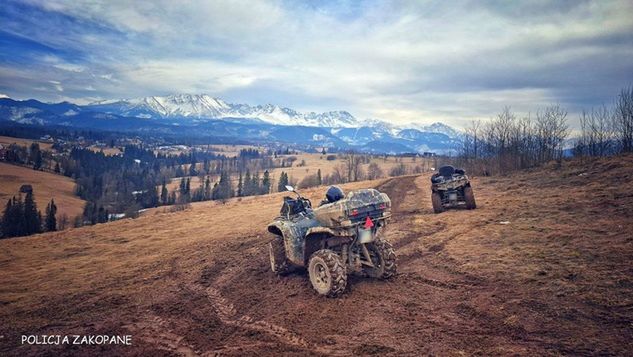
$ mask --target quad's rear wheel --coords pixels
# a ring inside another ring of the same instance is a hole
[[[373,242],[366,245],[368,251],[371,258],[372,263],[375,267],[364,267],[363,271],[370,277],[382,279],[388,279],[394,276],[397,270],[396,259],[396,255],[393,247],[387,240],[378,239]]]
[[[308,270],[310,280],[314,289],[320,294],[329,297],[336,297],[341,295],[345,290],[347,282],[347,274],[345,265],[340,256],[333,251],[328,249],[322,249],[313,253],[309,261]]]
[[[444,211],[444,208],[442,204],[442,198],[439,192],[433,192],[432,195],[432,202],[434,213],[440,213]]]
[[[469,209],[475,209],[476,207],[476,203],[473,191],[471,187],[469,186],[468,186],[464,188],[464,196],[466,204],[466,208]]]
[[[283,275],[288,274],[291,270],[291,265],[286,256],[285,251],[283,239],[282,237],[275,235],[269,244],[269,255],[270,259],[271,269],[275,274],[279,275]]]

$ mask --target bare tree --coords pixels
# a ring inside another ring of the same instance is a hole
[[[618,97],[615,107],[614,118],[614,122],[617,133],[618,141],[622,152],[633,152],[633,86],[623,89]]]
[[[505,107],[496,117],[483,125],[479,122],[475,122],[466,130],[462,148],[457,162],[474,173],[481,174],[487,174],[493,171],[501,172],[530,167],[554,159],[562,159],[562,149],[563,143],[568,134],[566,122],[566,112],[558,106],[550,106],[538,112],[535,123],[529,115],[520,119],[513,113],[509,107]]]
[[[538,162],[542,163],[553,160],[562,158],[562,146],[565,139],[569,134],[566,122],[567,112],[558,105],[553,105],[541,110],[537,111],[536,120],[536,125],[538,148]]]
[[[614,127],[615,125],[613,112],[605,106],[594,109],[592,108],[591,112],[583,111],[580,117],[581,133],[577,140],[575,148],[575,153],[584,156],[605,156],[613,153],[613,148],[615,133]]]
[[[369,180],[373,180],[377,179],[382,178],[384,177],[384,173],[383,171],[377,163],[373,162],[369,164],[367,171],[367,179]]]
[[[352,149],[346,153],[347,181],[350,182],[357,181],[361,179],[363,174],[361,165],[363,161],[363,157],[354,151]]]

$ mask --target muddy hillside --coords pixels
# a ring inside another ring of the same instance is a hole
[[[220,203],[201,203],[186,211],[171,213],[153,212],[135,220],[126,220],[68,231],[0,241],[0,336],[0,355],[108,354],[113,355],[297,355],[492,355],[629,354],[633,345],[633,156],[586,162],[573,161],[507,176],[474,178],[473,185],[479,208],[432,214],[429,175],[411,176],[358,184],[350,188],[372,185],[390,195],[395,209],[386,237],[394,244],[398,258],[398,276],[388,281],[351,278],[346,293],[336,300],[317,296],[304,271],[280,279],[270,272],[266,245],[269,240],[264,226],[277,214],[282,196],[278,194]],[[22,334],[131,334],[133,346],[33,346],[19,344]],[[321,187],[307,193],[315,200],[324,193]]]

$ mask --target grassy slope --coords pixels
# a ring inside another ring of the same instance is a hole
[[[348,293],[338,300],[317,297],[304,273],[278,279],[270,273],[267,262],[265,225],[276,215],[282,194],[228,201],[226,205],[216,202],[196,203],[190,211],[171,213],[152,212],[140,218],[31,237],[0,241],[0,270],[10,273],[0,275],[0,332],[0,352],[41,353],[45,351],[118,354],[169,353],[192,354],[220,352],[227,355],[272,354],[471,354],[624,354],[631,349],[633,314],[633,241],[630,233],[633,229],[633,156],[582,163],[568,161],[560,171],[553,167],[501,177],[475,178],[474,185],[479,207],[475,211],[453,210],[435,216],[431,211],[428,175],[393,179],[383,183],[358,183],[353,186],[380,185],[394,200],[394,218],[388,233],[398,252],[399,276],[387,282],[351,278]],[[20,333],[84,333],[133,334],[133,347],[67,347],[18,346]],[[315,202],[324,190],[320,188],[309,192]]]
[[[0,201],[3,210],[8,199],[15,195],[19,195],[19,188],[24,184],[31,184],[33,187],[38,208],[44,214],[47,203],[53,198],[58,208],[58,218],[66,212],[70,219],[82,213],[85,202],[79,198],[74,193],[75,184],[71,178],[63,176],[45,172],[33,170],[25,167],[17,166],[4,163],[0,163]]]

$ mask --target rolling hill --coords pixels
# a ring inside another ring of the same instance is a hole
[[[38,171],[26,167],[22,167],[0,162],[0,181],[2,184],[0,187],[0,202],[3,211],[8,199],[19,194],[20,187],[24,184],[28,184],[32,185],[35,199],[39,209],[44,215],[46,206],[51,199],[54,199],[58,210],[58,220],[64,213],[71,220],[78,215],[82,215],[85,201],[75,195],[75,184],[73,180],[67,177],[46,172]]]
[[[438,215],[432,214],[428,175],[356,183],[345,188],[375,186],[390,195],[394,205],[394,217],[387,233],[398,254],[398,275],[390,281],[351,279],[348,292],[338,299],[319,298],[302,271],[281,279],[271,273],[268,265],[266,224],[277,214],[283,194],[233,199],[224,205],[218,202],[196,203],[190,210],[173,213],[152,212],[135,220],[125,220],[61,232],[0,241],[0,315],[1,355],[49,354],[162,355],[411,355],[430,354],[467,355],[550,355],[627,354],[630,350],[633,296],[632,183],[633,155],[584,162],[574,161],[505,176],[473,178],[479,208],[473,211],[453,210]],[[133,346],[48,346],[19,344],[21,334],[130,334]],[[323,195],[323,187],[306,192],[314,201]]]

